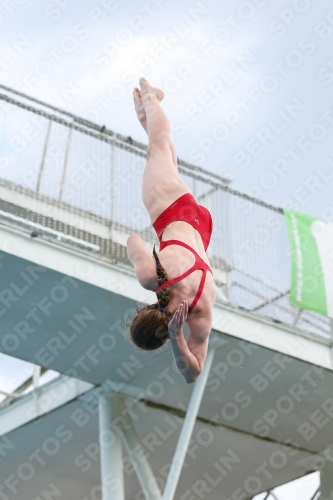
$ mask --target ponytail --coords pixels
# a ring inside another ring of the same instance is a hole
[[[157,307],[160,312],[165,312],[170,300],[170,290],[169,286],[167,286],[156,292],[158,301]],[[153,250],[153,255],[155,260],[156,266],[157,280],[159,286],[168,281],[168,277],[167,273],[160,262],[157,254],[155,250],[155,244]]]

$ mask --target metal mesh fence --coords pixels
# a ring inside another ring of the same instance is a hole
[[[36,234],[46,234],[98,252],[106,257],[127,263],[126,241],[129,234],[136,231],[150,246],[157,241],[141,198],[142,173],[145,165],[145,146],[83,119],[39,102],[33,105],[28,97],[6,88],[6,94],[0,94],[0,217],[16,223],[25,224]],[[330,336],[330,325],[327,317],[308,311],[301,311],[291,306],[289,300],[291,264],[287,231],[282,210],[230,188],[227,180],[179,160],[180,174],[199,202],[211,211],[214,223],[214,230],[208,253],[219,291],[218,298],[244,308],[323,336]]]

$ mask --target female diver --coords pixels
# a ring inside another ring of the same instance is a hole
[[[128,256],[134,267],[137,278],[142,287],[156,292],[158,301],[154,304],[139,308],[130,325],[130,336],[135,345],[144,350],[158,349],[170,338],[177,367],[187,383],[194,382],[201,373],[207,352],[209,335],[212,323],[212,310],[216,295],[216,288],[206,252],[212,232],[212,218],[208,210],[198,204],[178,172],[176,151],[170,139],[170,122],[159,104],[164,96],[164,92],[151,86],[145,78],[140,78],[140,90],[135,87],[133,96],[138,119],[148,135],[149,140],[142,190],[143,201],[159,240],[160,246],[158,255],[153,249],[153,258],[140,236],[133,234],[128,237],[127,244]],[[183,332],[183,326],[185,321],[190,329],[186,341]]]

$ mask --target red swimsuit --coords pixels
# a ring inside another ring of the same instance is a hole
[[[157,218],[153,225],[160,243],[160,251],[171,245],[179,245],[191,251],[195,257],[195,263],[191,268],[180,276],[167,281],[158,287],[155,291],[156,292],[165,287],[182,280],[196,270],[202,270],[203,274],[199,286],[198,290],[189,308],[190,313],[197,303],[202,293],[204,287],[207,271],[213,272],[211,269],[192,247],[179,240],[172,240],[162,241],[162,235],[165,228],[171,223],[177,221],[181,221],[189,223],[193,227],[200,233],[204,246],[205,250],[207,250],[210,240],[212,232],[212,218],[210,212],[204,207],[198,204],[192,194],[187,193],[176,200]]]

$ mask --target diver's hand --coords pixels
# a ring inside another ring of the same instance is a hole
[[[175,312],[171,320],[168,325],[168,329],[170,336],[171,340],[172,338],[176,338],[179,336],[183,334],[183,326],[186,321],[188,314],[188,304],[186,300],[183,300],[176,311]]]

